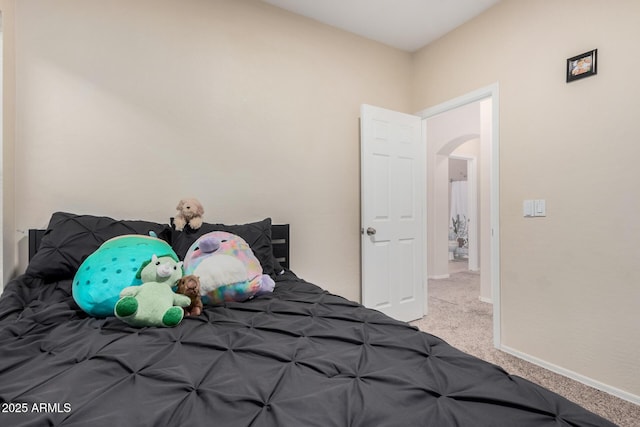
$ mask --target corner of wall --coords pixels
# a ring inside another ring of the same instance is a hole
[[[14,178],[15,150],[15,24],[15,0],[0,0],[0,11],[2,15],[2,130],[2,149],[1,190],[2,242],[1,254],[2,264],[2,283],[0,283],[0,292],[5,283],[16,274],[16,263],[15,248],[16,244],[15,231],[15,182]]]

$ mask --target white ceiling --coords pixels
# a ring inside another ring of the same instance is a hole
[[[412,52],[426,45],[481,13],[501,0],[261,0],[265,2],[315,20],[406,51]]]

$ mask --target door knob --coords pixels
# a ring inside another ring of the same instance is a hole
[[[376,229],[372,227],[368,227],[366,231],[367,235],[372,236],[376,234]]]

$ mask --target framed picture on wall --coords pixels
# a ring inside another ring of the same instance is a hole
[[[591,76],[597,74],[597,49],[595,49],[567,59],[566,81],[569,82]]]

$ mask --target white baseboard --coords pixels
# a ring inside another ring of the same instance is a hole
[[[450,278],[450,274],[446,274],[442,275],[438,275],[430,276],[427,278],[432,279],[445,279]]]
[[[482,296],[479,296],[479,300],[484,303],[493,304],[493,302],[491,298],[487,298]]]
[[[633,394],[593,379],[556,365],[530,355],[511,348],[507,346],[501,345],[500,350],[546,369],[574,380],[622,399],[637,405],[640,405],[640,396]]]

